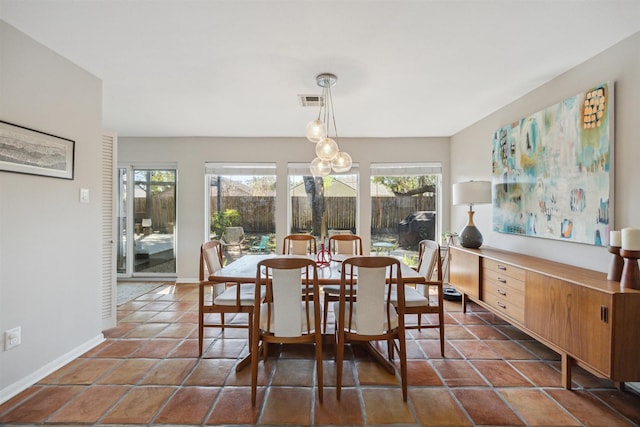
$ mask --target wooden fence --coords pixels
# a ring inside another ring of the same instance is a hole
[[[147,198],[134,198],[135,223],[140,224],[143,218],[152,218],[152,230],[158,230],[164,233],[173,233],[173,228],[175,224],[175,198],[164,195],[152,195],[150,199],[151,203],[147,205]]]
[[[399,222],[412,212],[417,211],[435,211],[435,197],[381,197],[373,200],[371,221],[372,229],[380,232],[389,231],[396,231]],[[274,210],[275,199],[271,197],[246,197],[226,196],[221,199],[220,210],[234,209],[239,212],[242,225],[246,232],[255,233],[275,233],[275,220],[271,214]],[[327,214],[327,229],[350,229],[355,231],[356,225],[356,197],[325,197],[325,210]],[[312,227],[312,214],[308,197],[294,197],[291,202],[292,214],[292,232],[309,232]],[[212,198],[212,206],[216,206],[216,199]]]

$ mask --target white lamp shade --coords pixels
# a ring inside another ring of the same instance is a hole
[[[329,175],[331,171],[331,162],[322,160],[318,156],[311,162],[310,169],[311,174],[315,177],[323,177]]]
[[[309,122],[306,127],[306,137],[310,142],[317,143],[323,140],[327,135],[327,130],[324,124],[321,120],[317,119]]]
[[[470,181],[454,184],[453,183],[452,194],[452,201],[454,205],[467,204],[471,205],[476,204],[482,204],[491,203],[492,199],[491,186],[491,181]]]

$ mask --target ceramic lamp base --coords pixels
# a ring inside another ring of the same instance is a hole
[[[461,246],[468,248],[478,248],[482,245],[483,241],[482,235],[478,229],[475,225],[466,225],[461,231],[458,237],[458,241]]]
[[[482,235],[478,229],[474,224],[473,220],[474,212],[470,207],[468,214],[468,222],[466,226],[462,229],[459,235],[458,240],[461,246],[468,248],[478,248],[482,245],[483,241]]]

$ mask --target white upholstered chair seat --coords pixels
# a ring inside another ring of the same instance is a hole
[[[237,286],[240,286],[240,306],[254,306],[255,288],[253,284],[248,283],[246,284],[235,285],[227,287],[224,291],[215,297],[213,304],[227,306],[233,306],[237,305]],[[264,298],[264,291],[263,296]]]
[[[429,306],[429,299],[413,287],[405,285],[404,291],[405,295],[405,307],[412,307]],[[393,285],[390,298],[393,305],[397,307],[397,292],[394,285]]]
[[[322,289],[325,295],[339,296],[340,292],[341,285],[337,284],[335,285],[324,285],[323,284]],[[354,288],[353,293],[357,293],[357,284]]]
[[[382,331],[387,331],[398,327],[398,316],[396,311],[392,310],[390,313],[390,321],[391,325],[387,325],[387,316],[383,314],[382,318],[383,325],[379,328],[381,332]],[[353,302],[353,306],[352,319],[350,331],[353,332],[358,332],[359,328],[357,323],[357,302]],[[333,302],[333,309],[335,313],[339,313],[339,302]],[[345,307],[346,307],[345,312],[349,314],[350,307],[352,303],[347,300]],[[386,310],[386,304],[381,304],[380,309],[382,313]],[[345,326],[348,326],[349,319],[347,314],[345,321]]]
[[[310,330],[307,327],[307,321],[306,316],[307,310],[304,302],[301,302],[300,307],[301,312],[300,325],[300,334],[306,334],[314,331],[315,317],[313,307],[313,301],[309,301],[309,323],[311,326]],[[268,309],[268,303],[261,304],[260,317],[260,327],[262,330],[267,331]],[[271,310],[271,319],[269,323],[270,329],[268,332],[273,333],[275,332],[275,310]],[[291,320],[295,321],[295,316],[291,316]]]

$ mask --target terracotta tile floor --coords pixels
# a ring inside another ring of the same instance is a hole
[[[105,332],[105,342],[0,406],[0,425],[256,425],[381,425],[468,426],[472,425],[509,426],[627,426],[640,424],[640,396],[614,388],[611,382],[597,378],[579,368],[574,368],[574,391],[562,389],[558,355],[493,315],[472,304],[468,313],[463,315],[460,303],[446,302],[446,359],[440,356],[436,330],[410,331],[408,338],[409,401],[403,403],[398,377],[389,374],[357,347],[347,350],[341,402],[335,399],[335,366],[332,347],[326,346],[324,367],[325,389],[324,402],[320,404],[317,397],[312,349],[304,346],[272,348],[276,354],[260,365],[258,405],[251,407],[249,369],[235,373],[237,360],[247,354],[246,329],[206,330],[204,358],[197,358],[197,285],[164,285],[118,308],[119,326]]]

